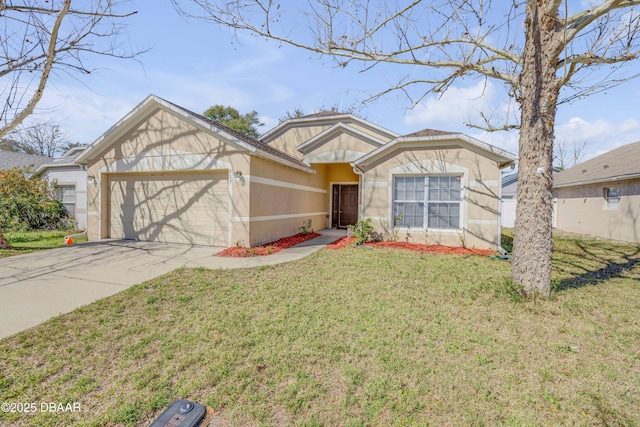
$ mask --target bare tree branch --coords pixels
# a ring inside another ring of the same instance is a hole
[[[0,137],[4,135],[10,130],[21,124],[33,111],[36,105],[41,99],[52,68],[54,63],[55,57],[56,45],[58,37],[58,33],[63,20],[68,12],[72,0],[65,0],[63,7],[57,14],[54,24],[52,28],[47,51],[46,59],[43,66],[43,70],[38,84],[34,94],[31,99],[20,113],[15,116],[12,120],[0,129]]]
[[[0,1],[0,80],[0,95],[2,102],[0,109],[0,138],[14,129],[34,112],[43,95],[52,74],[57,70],[87,74],[94,71],[86,65],[88,57],[94,55],[118,58],[134,58],[143,51],[133,51],[127,46],[118,42],[120,30],[118,22],[126,19],[137,12],[117,10],[121,3],[115,0],[89,0],[85,2],[75,2],[82,8],[71,8],[71,0],[48,0],[46,7],[30,0]]]

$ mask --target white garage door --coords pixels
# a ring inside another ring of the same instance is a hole
[[[228,214],[228,171],[192,174],[115,174],[110,176],[109,183],[110,212],[109,221],[110,237],[117,238],[164,242],[223,246],[227,246]]]

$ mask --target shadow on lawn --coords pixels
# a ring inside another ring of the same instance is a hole
[[[624,277],[633,280],[640,281],[640,271],[633,271],[640,263],[640,247],[636,247],[632,252],[624,250],[614,245],[600,245],[586,244],[580,241],[572,241],[575,248],[556,248],[557,257],[554,261],[559,268],[583,271],[557,281],[554,285],[554,291],[562,291],[568,289],[601,284],[611,279]],[[602,267],[596,269],[588,264],[602,265]]]

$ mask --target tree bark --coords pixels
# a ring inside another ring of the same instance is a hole
[[[0,249],[6,249],[10,247],[9,243],[6,240],[3,234],[2,229],[0,229]]]
[[[556,76],[556,68],[561,47],[558,41],[561,29],[557,14],[547,15],[549,0],[528,0],[527,7],[525,51],[523,55],[524,61],[520,77],[521,128],[519,142],[518,187],[512,266],[512,280],[522,286],[526,293],[539,293],[545,296],[550,295],[553,244],[552,237],[552,189],[553,181],[552,172],[554,129],[555,116],[560,87],[560,83]]]

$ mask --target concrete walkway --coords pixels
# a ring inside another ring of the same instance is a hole
[[[319,232],[321,236],[272,255],[246,258],[226,258],[213,256],[225,248],[162,243],[110,240],[86,243],[0,259],[0,339],[35,326],[52,317],[70,312],[79,307],[119,292],[131,286],[154,278],[180,267],[202,267],[212,269],[242,268],[283,263],[301,259],[345,235],[344,231],[327,229]]]

